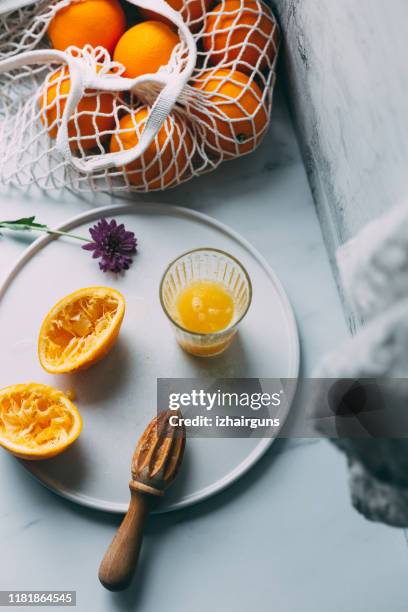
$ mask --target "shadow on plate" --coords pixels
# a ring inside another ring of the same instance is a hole
[[[88,463],[83,443],[79,438],[74,444],[60,455],[53,458],[38,462],[34,461],[19,460],[32,475],[37,476],[37,466],[41,475],[40,480],[45,486],[53,488],[56,490],[75,491],[81,488],[81,484],[87,477],[87,467]]]
[[[206,379],[233,378],[248,377],[249,365],[247,358],[247,352],[245,348],[245,343],[242,335],[238,332],[231,345],[223,354],[210,358],[196,357],[187,353],[180,349],[194,371],[194,377]]]
[[[131,354],[131,350],[124,337],[120,335],[112,349],[101,361],[91,366],[89,369],[69,374],[65,374],[58,378],[56,386],[67,390],[73,389],[80,405],[84,405],[92,403],[99,402],[103,405],[104,401],[114,397],[124,383],[124,379],[129,375],[130,369],[128,365]],[[108,401],[105,405],[109,405]]]

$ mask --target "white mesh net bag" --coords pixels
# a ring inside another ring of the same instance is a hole
[[[24,186],[34,182],[44,189],[69,187],[75,190],[122,190],[149,191],[166,189],[215,168],[223,161],[248,153],[257,147],[269,125],[279,41],[278,26],[269,8],[260,0],[222,0],[215,4],[210,0],[170,0],[182,10],[176,11],[163,0],[128,0],[128,4],[137,6],[144,18],[156,21],[153,25],[134,26],[122,37],[112,56],[104,47],[68,47],[65,51],[49,48],[45,34],[51,20],[58,11],[87,0],[64,0],[57,2],[38,2],[21,37],[32,50],[14,54],[10,44],[8,56],[0,62],[0,179],[3,183]],[[144,60],[161,42],[162,31],[173,44],[165,63],[150,74]]]
[[[34,49],[44,44],[44,36],[47,31],[49,23],[59,9],[70,4],[71,0],[38,0],[34,3],[33,0],[0,0],[0,61],[17,54]]]

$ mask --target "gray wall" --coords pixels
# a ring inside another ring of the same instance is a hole
[[[408,196],[408,0],[272,0],[284,32],[283,64],[289,97],[326,242],[332,261],[336,247],[354,235],[360,227],[386,209]]]

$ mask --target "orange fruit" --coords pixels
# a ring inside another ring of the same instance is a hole
[[[141,157],[125,166],[124,170],[130,183],[136,186],[147,189],[163,189],[169,186],[178,178],[187,174],[188,162],[194,151],[193,141],[182,118],[173,113],[168,116],[160,129],[155,139],[149,146]],[[115,153],[119,151],[131,149],[137,145],[146,123],[149,111],[148,107],[142,106],[132,114],[128,114],[121,118],[118,132],[111,137],[110,152]]]
[[[178,36],[164,23],[157,21],[147,21],[138,24],[129,29],[125,33],[120,39],[115,49],[113,57],[114,60],[121,63],[125,68],[124,77],[134,78],[144,74],[157,72],[160,67],[168,63],[174,48],[180,42]]]
[[[82,49],[87,43],[94,47],[101,46],[107,49],[109,53],[113,52],[115,45],[126,29],[126,21],[124,12],[118,0],[81,0],[72,3],[58,11],[51,21],[48,28],[48,35],[52,45],[55,49],[64,50],[72,44]]]
[[[0,445],[18,457],[31,460],[51,458],[61,453],[77,439],[82,429],[82,418],[74,404],[60,391],[46,385],[33,383],[10,386],[0,390]]]
[[[226,69],[205,70],[198,79],[192,85],[206,96],[203,101],[205,112],[194,107],[190,111],[203,123],[207,143],[214,149],[221,152],[227,157],[239,155],[253,150],[258,143],[268,124],[268,115],[262,102],[262,92],[258,85],[245,74],[240,72]]]
[[[210,54],[211,62],[215,64],[237,61],[233,68],[251,74],[254,68],[262,70],[267,67],[268,61],[272,63],[276,55],[279,39],[278,28],[270,10],[261,0],[222,0],[207,17],[206,25],[202,40],[204,49]]]
[[[111,288],[105,287],[90,287],[78,290],[62,299],[49,311],[42,324],[39,335],[38,348],[38,355],[42,367],[49,373],[65,373],[85,369],[106,355],[114,343],[119,333],[125,311],[125,300],[121,293]]]
[[[175,10],[181,12],[184,21],[189,24],[192,31],[196,31],[200,26],[206,13],[214,0],[167,0],[168,4]],[[139,11],[144,18],[151,19],[156,19],[170,25],[174,25],[164,17],[157,14],[150,10],[140,8]]]
[[[76,119],[72,118],[68,122],[68,133],[71,149],[78,149],[81,144],[83,149],[92,149],[98,145],[98,140],[102,142],[108,134],[103,134],[112,130],[115,124],[114,109],[114,95],[107,92],[97,92],[93,90],[87,90],[77,106],[75,113]],[[61,122],[66,103],[71,87],[71,83],[68,66],[57,70],[48,78],[40,99],[40,118],[42,122],[48,129],[48,133],[52,138],[56,138]]]

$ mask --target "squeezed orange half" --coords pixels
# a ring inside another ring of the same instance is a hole
[[[82,418],[74,404],[60,391],[49,386],[35,383],[29,383],[11,386],[0,390],[0,445],[18,457],[31,460],[51,458],[61,453],[71,445],[78,437],[82,429]]]
[[[113,345],[118,336],[125,312],[125,299],[121,293],[111,288],[98,286],[80,289],[60,300],[48,313],[41,327],[38,344],[38,354],[41,365],[48,373],[67,373],[87,368],[105,356]]]

